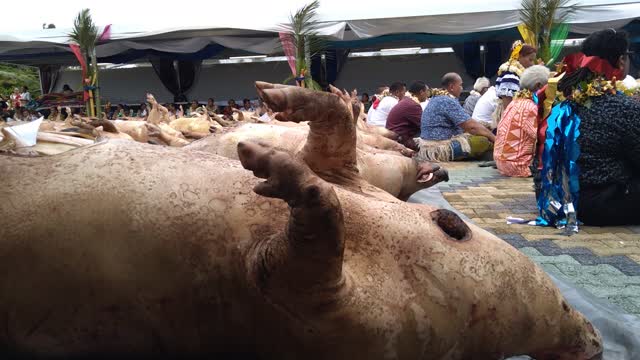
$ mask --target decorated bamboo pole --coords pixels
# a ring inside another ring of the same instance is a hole
[[[319,7],[319,0],[315,0],[290,16],[291,24],[291,33],[281,33],[280,36],[284,51],[292,71],[292,77],[289,77],[285,82],[295,79],[297,86],[306,87],[317,90],[321,88],[313,81],[310,70],[312,57],[322,52],[326,45],[324,40],[319,37],[316,30],[317,28],[316,11]]]
[[[100,96],[99,92],[98,73],[97,58],[95,48],[94,48],[91,55],[91,61],[94,72],[93,80],[93,84],[92,84],[94,88],[93,92],[95,100],[97,117],[101,120],[102,118],[102,113]]]
[[[87,116],[91,117],[92,115],[93,106],[91,97],[91,93],[89,89],[88,89],[90,85],[91,71],[89,71],[91,70],[87,71],[87,75],[83,80],[83,99],[85,99],[86,116]],[[88,96],[84,96],[84,94],[88,94]]]
[[[82,68],[82,75],[83,97],[85,103],[87,115],[91,116],[93,112],[92,87],[97,71],[97,67],[95,64],[95,48],[98,37],[98,30],[91,17],[89,9],[84,9],[78,13],[74,22],[74,26],[71,33],[68,34],[70,41],[71,39],[70,47],[78,59]],[[90,70],[87,64],[88,60],[94,60]]]

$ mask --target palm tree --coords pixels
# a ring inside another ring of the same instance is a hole
[[[83,85],[88,85],[95,86],[93,93],[96,102],[97,114],[101,119],[101,107],[98,89],[98,70],[95,49],[98,38],[98,27],[94,24],[88,9],[83,9],[77,16],[74,21],[74,26],[71,33],[68,35],[71,41],[75,42],[79,47],[84,58],[87,64],[91,63],[87,70],[87,76],[90,80],[90,84],[85,84],[85,79],[83,79]],[[93,108],[92,104],[87,104],[87,115],[91,114]]]
[[[286,83],[296,76],[300,77],[304,76],[304,86],[311,89],[320,90],[319,84],[312,79],[310,70],[311,58],[323,51],[326,46],[326,41],[317,35],[318,22],[316,19],[316,11],[320,5],[319,0],[314,1],[298,10],[290,16],[290,21],[292,30],[289,39],[292,43],[295,50],[296,74],[285,81]]]
[[[533,45],[538,47],[540,57],[549,67],[557,58],[567,37],[569,28],[566,23],[575,12],[577,8],[577,4],[570,5],[571,0],[522,0],[520,12],[520,17],[526,29],[531,33],[532,37]]]

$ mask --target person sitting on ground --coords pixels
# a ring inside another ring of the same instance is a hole
[[[16,110],[20,108],[21,106],[21,96],[19,88],[16,87],[10,97],[10,102],[13,109]],[[16,116],[21,116],[21,114],[16,114]]]
[[[107,100],[104,105],[104,112],[105,114],[107,119],[112,120],[113,118],[113,108],[111,102]]]
[[[546,129],[542,157],[539,161],[542,171],[535,177],[540,215],[549,225],[558,226],[564,220],[574,225],[577,221],[593,226],[640,225],[640,111],[640,103],[622,92],[616,92],[615,80],[624,78],[628,69],[630,42],[625,32],[608,29],[591,33],[581,45],[581,53],[568,56],[564,62],[568,67],[557,84],[558,95],[562,94],[567,100],[555,104],[545,122]],[[573,219],[571,208],[575,209],[577,220]]]
[[[381,86],[377,88],[376,93],[371,100],[371,106],[367,112],[366,110],[366,119],[364,119],[368,122],[369,117],[372,117],[376,110],[379,105],[380,102],[384,96],[388,95],[389,91],[389,87],[387,86]]]
[[[148,115],[147,107],[146,103],[141,103],[139,109],[137,113],[137,117],[142,118],[146,118]]]
[[[18,108],[13,111],[13,115],[12,120],[15,121],[23,121],[23,113],[21,109],[22,108]]]
[[[23,86],[23,91],[20,95],[21,97],[20,101],[22,106],[27,106],[31,100],[32,100],[31,95],[28,90],[28,88],[25,84],[25,86]]]
[[[498,102],[501,101],[497,96],[495,87],[491,85],[486,91],[478,100],[475,106],[471,117],[478,121],[486,127],[490,129],[494,129],[494,114],[498,105]]]
[[[0,120],[4,121],[6,122],[12,115],[6,102],[7,101],[0,100]]]
[[[372,104],[370,100],[369,94],[365,92],[366,93],[363,93],[361,97],[361,102],[363,103],[365,112],[366,114],[369,110]]]
[[[420,105],[423,112],[425,108],[426,108],[429,102],[429,98],[431,97],[431,91],[427,85],[428,92],[427,97],[422,103],[421,101]]]
[[[209,98],[207,102],[206,108],[210,116],[214,115],[215,114],[219,114],[219,109],[218,107],[215,103],[215,99],[213,98]]]
[[[498,70],[498,76],[496,80],[496,95],[502,100],[498,104],[494,116],[495,128],[500,120],[503,112],[509,104],[516,92],[520,90],[519,81],[521,76],[525,69],[535,64],[536,60],[537,49],[529,44],[523,44],[520,40],[513,43],[509,60],[501,65]]]
[[[199,102],[196,100],[192,100],[189,107],[187,111],[187,116],[189,116],[193,114],[198,110],[199,106]]]
[[[122,104],[118,104],[115,111],[114,116],[114,118],[122,118],[127,117],[127,109],[126,105]]]
[[[442,89],[432,89],[432,98],[422,114],[421,125],[421,133],[419,143],[418,159],[429,161],[450,161],[463,159],[471,157],[475,159],[491,149],[491,143],[495,141],[495,136],[485,127],[467,114],[459,103],[458,99],[463,89],[462,78],[456,73],[446,73],[441,80]]]
[[[173,120],[177,118],[177,110],[174,104],[172,103],[171,103],[164,104],[164,107],[167,108],[168,112],[168,115],[171,120]]]
[[[385,85],[381,86],[376,89],[376,92],[371,99],[372,106],[375,105],[377,106],[382,99],[383,98],[388,94],[389,90],[389,86]]]
[[[388,115],[392,108],[405,96],[406,90],[406,84],[399,82],[395,82],[390,86],[388,95],[384,96],[376,106],[374,105],[375,112],[372,114],[368,114],[367,119],[367,124],[378,126],[385,127]]]
[[[63,121],[67,119],[67,117],[72,116],[72,111],[67,111],[67,110],[66,106],[65,108],[61,108],[57,109],[59,111],[60,115],[60,120]],[[70,107],[69,110],[71,110]]]
[[[182,118],[184,115],[184,111],[182,105],[176,106],[176,104],[172,103],[168,103],[164,105],[166,109],[167,108],[170,120],[174,120],[178,118]]]
[[[268,122],[274,119],[274,114],[272,110],[261,100],[260,99],[256,113],[256,116],[253,117],[253,120],[256,120],[262,122]]]
[[[64,84],[63,86],[62,93],[65,95],[69,95],[73,94],[73,91],[68,84]]]
[[[46,119],[52,121],[57,121],[60,115],[60,112],[59,112],[57,107],[56,106],[52,106],[51,108],[50,106],[50,110],[49,114]]]
[[[243,99],[243,106],[241,110],[247,112],[255,112],[255,108],[252,106],[251,102],[248,98],[244,98],[246,99]]]
[[[401,100],[393,107],[388,116],[386,124],[386,128],[393,131],[399,136],[398,141],[405,146],[413,150],[418,150],[417,143],[413,140],[420,135],[420,131],[422,112],[420,104],[426,100],[429,93],[428,88],[423,81],[415,81],[410,85],[409,90],[410,96],[405,97]]]
[[[40,114],[34,110],[30,110],[24,107],[23,108],[23,120],[26,121],[33,121],[38,120],[41,116],[41,114]]]
[[[233,110],[238,108],[234,99],[229,99],[228,101],[228,105],[223,110],[223,115],[227,117],[232,117],[234,111]]]
[[[535,93],[548,83],[550,72],[544,65],[534,65],[523,72],[520,78],[520,90],[514,94],[514,98],[506,109],[498,126],[493,155],[498,171],[505,176],[518,177],[527,177],[531,176],[530,166],[534,157],[538,122],[538,105],[533,98]]]
[[[478,101],[481,97],[488,89],[490,86],[490,82],[488,78],[484,77],[479,77],[474,84],[474,88],[466,99],[463,107],[465,111],[470,116],[472,116],[475,107]]]

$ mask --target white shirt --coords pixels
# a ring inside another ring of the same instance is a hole
[[[396,98],[391,96],[387,96],[379,102],[377,109],[372,113],[373,107],[371,108],[369,113],[367,117],[367,123],[371,125],[385,127],[388,115],[392,108],[399,102]]]
[[[424,111],[429,102],[429,99],[425,100],[425,101],[420,103],[420,105],[422,109],[422,111]]]
[[[627,89],[634,89],[638,87],[639,85],[639,84],[632,76],[628,75],[622,81],[624,85]]]
[[[496,108],[498,103],[497,102],[498,98],[496,95],[496,89],[492,85],[478,100],[473,112],[472,117],[475,120],[490,124],[493,123],[493,119],[492,115]]]
[[[271,119],[267,113],[265,112],[264,114],[259,117],[259,120],[263,122],[270,122],[271,120]]]
[[[28,91],[23,93],[20,96],[22,101],[26,101],[28,103],[31,99],[30,93]]]

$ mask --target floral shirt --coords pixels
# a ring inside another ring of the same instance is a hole
[[[464,110],[457,99],[447,96],[436,96],[430,100],[422,115],[421,122],[421,133],[420,137],[425,140],[448,140],[464,132],[460,125],[471,118]]]

